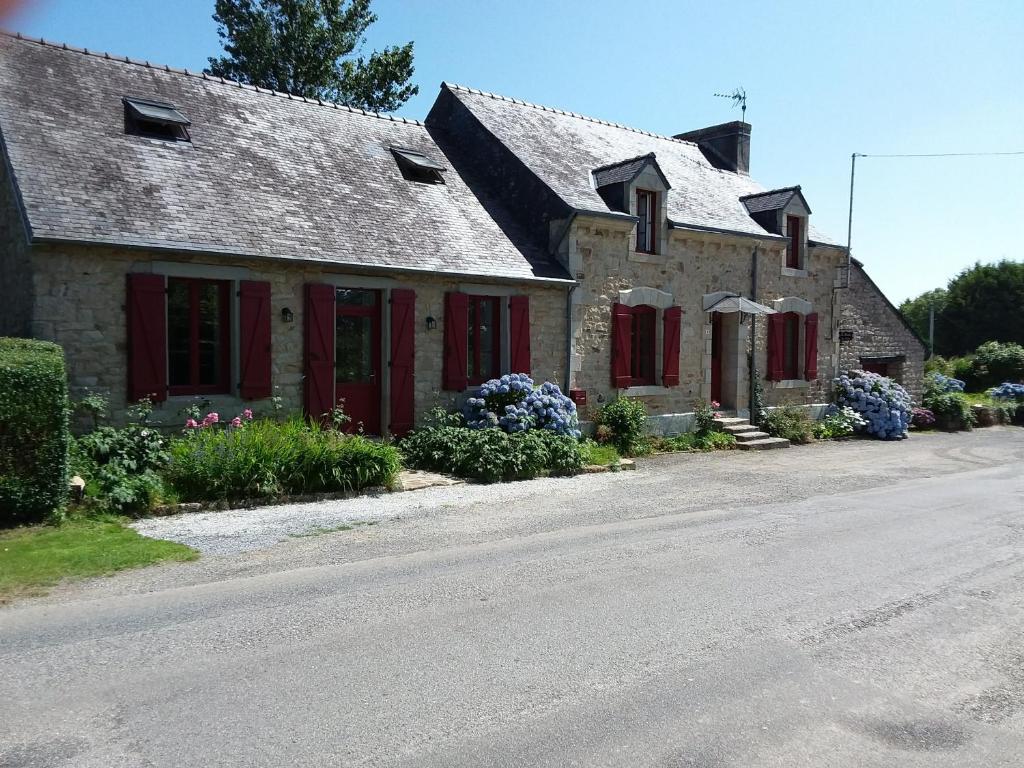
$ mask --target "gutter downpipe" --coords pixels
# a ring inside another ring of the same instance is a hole
[[[748,370],[749,388],[748,401],[749,423],[756,425],[758,415],[754,413],[754,407],[756,380],[756,314],[751,314],[751,329],[750,364]],[[758,298],[758,281],[759,243],[754,246],[752,253],[751,284],[751,300],[757,304]]]
[[[563,391],[567,396],[571,386],[572,369],[571,371],[573,340],[572,299],[574,294],[579,285],[578,281],[575,281],[575,277],[570,271],[570,277],[574,278],[574,282],[569,286],[566,295],[566,336],[564,386]],[[572,210],[563,230],[555,242],[555,252],[557,260],[557,252],[567,236],[571,231],[572,225],[579,211],[576,209]]]

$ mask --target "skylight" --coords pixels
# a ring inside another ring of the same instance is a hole
[[[394,155],[405,179],[425,183],[444,183],[444,178],[440,175],[448,169],[420,151],[397,147],[390,147],[391,151]]]
[[[129,133],[172,141],[191,141],[187,128],[192,122],[180,112],[173,104],[147,99],[124,97],[126,129]]]

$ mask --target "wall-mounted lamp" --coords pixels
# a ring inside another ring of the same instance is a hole
[[[283,307],[281,311],[281,318],[282,322],[287,323],[292,323],[294,319],[293,313],[291,309],[287,307]]]
[[[427,330],[435,330],[437,327],[437,322],[435,318],[429,315],[426,319],[426,326]]]

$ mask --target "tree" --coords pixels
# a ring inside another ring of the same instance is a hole
[[[994,264],[977,264],[962,272],[948,284],[946,305],[936,320],[936,346],[942,354],[963,354],[973,350],[986,341],[1014,342],[1024,345],[1024,263],[1004,260]]]
[[[930,311],[933,306],[937,317],[947,303],[947,293],[945,289],[939,288],[924,293],[914,299],[907,299],[899,307],[900,311],[922,339],[928,340],[929,333]]]
[[[216,0],[214,16],[226,55],[209,58],[208,74],[290,94],[346,104],[371,111],[388,112],[395,110],[418,92],[418,87],[409,83],[413,72],[413,42],[371,53],[368,58],[358,55],[366,29],[378,19],[370,9],[371,0]]]

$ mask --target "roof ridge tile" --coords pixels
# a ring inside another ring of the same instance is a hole
[[[183,69],[172,67],[168,64],[154,65],[147,61],[134,60],[127,56],[123,57],[100,51],[90,51],[86,48],[80,48],[72,45],[24,35],[20,32],[11,32],[0,28],[0,37],[27,42],[49,48],[77,53],[99,59],[152,69],[162,70],[172,74],[233,86],[280,98],[299,98],[306,103],[313,104],[312,100],[298,94],[293,94],[264,89],[220,76],[210,77],[204,72],[190,72],[187,68]],[[390,117],[377,112],[370,112],[342,104],[351,112],[384,120]],[[315,103],[327,107],[333,106],[338,107],[338,103],[326,102],[317,99]],[[420,120],[402,118],[408,124],[424,126]]]

